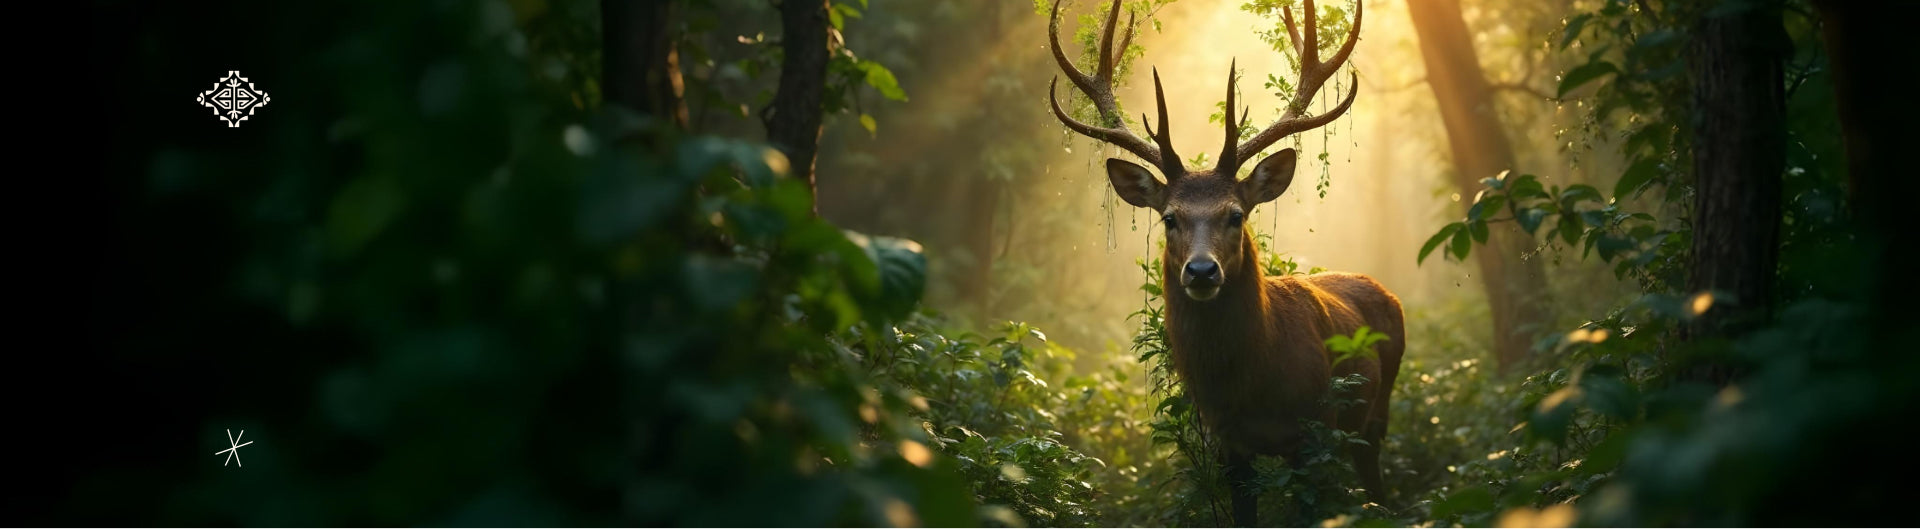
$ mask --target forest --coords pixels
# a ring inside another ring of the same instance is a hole
[[[380,0],[179,3],[100,0],[88,6],[95,129],[71,291],[80,363],[58,374],[68,393],[21,423],[71,442],[52,477],[7,501],[13,523],[56,526],[913,526],[1098,527],[1874,526],[1914,523],[1899,507],[1910,465],[1902,420],[1920,416],[1920,356],[1900,329],[1913,322],[1914,267],[1899,203],[1918,197],[1912,171],[1893,167],[1915,121],[1905,84],[1891,79],[1914,64],[1897,24],[1918,20],[1905,0]],[[224,113],[204,96],[242,75],[258,98],[242,113]]]

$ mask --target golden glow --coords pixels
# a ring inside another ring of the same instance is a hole
[[[1722,407],[1730,407],[1735,405],[1744,400],[1744,393],[1735,385],[1729,385],[1716,395],[1716,403]]]
[[[1715,299],[1711,292],[1700,292],[1692,297],[1688,304],[1689,312],[1694,316],[1698,316],[1705,313],[1713,306]]]
[[[934,457],[932,451],[922,444],[911,440],[902,440],[899,445],[899,451],[902,457],[909,462],[917,466],[924,468],[929,468],[933,463]]]
[[[1105,159],[1133,157],[1069,133],[1049,114],[1042,91],[1059,72],[1050,59],[1043,12],[1008,19],[999,44],[967,53],[978,58],[922,71],[912,102],[879,115],[881,129],[897,131],[873,140],[851,119],[830,122],[859,138],[851,151],[823,145],[822,163],[875,163],[872,179],[917,180],[897,188],[928,204],[985,204],[993,213],[961,215],[939,207],[892,216],[871,215],[872,203],[834,203],[835,186],[864,189],[875,182],[822,178],[822,216],[866,219],[861,231],[906,235],[930,244],[928,307],[965,313],[981,321],[1024,320],[1049,331],[1064,346],[1085,353],[1108,350],[1108,342],[1124,342],[1138,324],[1127,316],[1141,307],[1141,272],[1135,260],[1157,258],[1164,231],[1155,212],[1127,205],[1114,197],[1104,169]],[[1404,2],[1368,2],[1362,36],[1351,59],[1361,78],[1354,107],[1330,127],[1279,140],[1272,149],[1297,148],[1301,155],[1292,186],[1280,198],[1252,209],[1245,226],[1271,238],[1271,247],[1308,267],[1369,274],[1396,294],[1410,314],[1452,306],[1486,306],[1477,263],[1434,259],[1415,265],[1419,246],[1441,226],[1464,215],[1470,191],[1455,186],[1449,144]],[[1152,71],[1158,69],[1166,94],[1173,141],[1182,158],[1218,157],[1223,129],[1208,120],[1224,97],[1229,64],[1236,61],[1241,73],[1239,101],[1250,108],[1255,128],[1276,120],[1285,101],[1264,85],[1269,75],[1293,81],[1297,77],[1289,58],[1255,35],[1274,23],[1239,9],[1244,0],[1187,0],[1163,5],[1133,39],[1145,51],[1116,82],[1116,96],[1140,136],[1140,114],[1154,111]],[[1521,162],[1515,173],[1534,173],[1561,185],[1593,177],[1566,173],[1573,152],[1562,152],[1559,131],[1579,122],[1575,105],[1561,113],[1529,96],[1502,93],[1494,110],[1508,120],[1508,136]],[[1550,68],[1527,68],[1518,51],[1535,43],[1527,29],[1483,12],[1468,13],[1469,25],[1516,44],[1483,43],[1481,61],[1490,80],[1508,81],[1532,71],[1534,86],[1551,88]],[[989,142],[981,149],[958,149],[949,135],[903,133],[888,122],[950,123],[961,134],[981,111],[1017,115],[1007,141],[1045,140],[1044,150]],[[1603,264],[1571,260],[1551,266],[1581,271],[1578,296],[1596,307],[1637,296],[1636,284],[1616,280]],[[1069,3],[1060,28],[1068,57],[1082,56],[1072,37],[1080,15],[1096,11],[1093,3]],[[1343,73],[1331,80],[1307,110],[1318,114],[1354,88]],[[1019,88],[1037,96],[1028,104],[982,109],[991,94]],[[943,278],[967,276],[984,267],[987,296]],[[954,242],[975,229],[989,231],[977,248]],[[925,177],[902,173],[907,159],[935,169]],[[994,158],[1006,151],[1037,158],[1016,163]],[[1063,80],[1059,96],[1065,106],[1074,88]],[[1429,350],[1416,344],[1407,355],[1418,359]],[[998,199],[960,200],[988,194]],[[1434,343],[1409,337],[1409,344]]]
[[[772,148],[765,148],[762,153],[763,161],[773,173],[782,175],[787,174],[790,169],[790,164],[788,158],[782,153]]]
[[[1012,463],[1008,463],[1001,466],[1000,470],[1003,478],[1015,482],[1024,482],[1028,479],[1028,475],[1024,468]]]
[[[1564,503],[1555,505],[1542,509],[1534,509],[1525,507],[1513,509],[1503,512],[1495,526],[1504,528],[1525,527],[1554,528],[1571,527],[1577,517],[1577,513],[1573,505]]]
[[[1600,343],[1607,339],[1611,333],[1608,329],[1602,328],[1589,329],[1585,328],[1581,328],[1570,332],[1565,336],[1568,343]]]
[[[1566,336],[1566,341],[1570,343],[1584,343],[1589,341],[1591,333],[1588,329],[1580,328],[1568,333]]]
[[[920,524],[916,513],[912,506],[898,498],[889,498],[885,505],[884,512],[889,524],[893,527],[918,527]]]
[[[1582,391],[1576,386],[1568,386],[1553,393],[1541,400],[1538,409],[1543,412],[1550,411],[1558,407],[1562,404],[1581,395]]]

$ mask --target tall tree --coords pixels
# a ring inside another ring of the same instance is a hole
[[[1694,105],[1694,219],[1689,288],[1694,291],[1713,290],[1731,294],[1733,303],[1718,303],[1697,322],[1695,333],[1714,333],[1721,325],[1762,320],[1767,315],[1778,250],[1782,176],[1785,165],[1785,91],[1783,61],[1791,44],[1784,31],[1778,2],[1760,2],[1707,14],[1697,23],[1688,54]],[[1729,373],[1717,369],[1706,377],[1724,384]]]
[[[668,119],[681,129],[688,127],[688,114],[684,99],[684,86],[678,61],[676,42],[670,30],[674,4],[673,0],[602,0],[603,88],[607,104],[622,106],[641,113]]]
[[[1480,64],[1458,0],[1408,0],[1409,12],[1418,37],[1428,84],[1435,97],[1446,129],[1454,166],[1454,183],[1463,196],[1470,196],[1482,187],[1479,181],[1515,167],[1515,156],[1499,117],[1494,112],[1493,91]],[[1545,278],[1540,261],[1521,258],[1531,245],[1530,237],[1512,224],[1490,226],[1486,251],[1473,253],[1481,272],[1483,286],[1492,310],[1496,355],[1503,371],[1525,357],[1531,345],[1530,333],[1542,331],[1551,320],[1550,309],[1544,300]]]
[[[1888,54],[1909,50],[1901,40],[1907,24],[1919,14],[1920,6],[1897,2],[1885,5],[1845,0],[1816,0],[1824,46],[1828,55],[1829,75],[1833,81],[1846,155],[1850,202],[1870,245],[1881,249],[1869,272],[1877,289],[1870,293],[1872,324],[1876,349],[1891,357],[1910,357],[1907,327],[1920,313],[1910,294],[1920,290],[1920,276],[1909,272],[1920,265],[1913,252],[1893,250],[1907,215],[1898,205],[1920,194],[1920,184],[1906,174],[1912,171],[1901,166],[1898,150],[1914,144],[1912,107],[1896,103],[1909,97],[1904,83],[1887,82]],[[1886,114],[1907,107],[1906,115]]]
[[[779,6],[782,28],[781,47],[783,54],[778,87],[765,122],[770,143],[788,157],[791,176],[805,180],[809,189],[817,192],[814,170],[823,120],[823,102],[827,66],[830,58],[828,0],[782,0]]]

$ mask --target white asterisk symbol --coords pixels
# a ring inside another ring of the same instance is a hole
[[[239,437],[234,436],[230,429],[226,431],[231,447],[228,449],[216,452],[216,456],[224,453],[228,454],[227,463],[233,463],[237,466],[242,466],[239,461],[237,449],[244,446],[252,444],[252,442],[238,443],[239,439],[244,437],[244,428]],[[225,462],[222,466],[226,466]]]

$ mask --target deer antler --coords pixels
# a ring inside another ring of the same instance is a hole
[[[1073,118],[1063,111],[1055,95],[1058,76],[1049,85],[1049,97],[1054,116],[1069,128],[1087,137],[1113,144],[1159,167],[1171,182],[1186,171],[1171,146],[1165,101],[1156,70],[1155,75],[1156,100],[1159,107],[1160,130],[1158,135],[1148,126],[1148,135],[1158,143],[1157,147],[1134,134],[1126,128],[1113,93],[1113,74],[1134,34],[1134,19],[1131,14],[1121,48],[1115,49],[1112,45],[1122,0],[1113,0],[1101,36],[1096,73],[1090,76],[1075,67],[1067,57],[1058,40],[1058,17],[1062,0],[1055,0],[1050,17],[1048,32],[1054,58],[1069,80],[1091,99],[1098,112],[1102,126],[1089,125]],[[1147,126],[1143,115],[1143,127]]]
[[[1357,93],[1357,75],[1353,76],[1353,82],[1344,100],[1332,110],[1316,116],[1308,116],[1304,113],[1315,95],[1349,58],[1356,44],[1361,26],[1364,2],[1356,2],[1353,21],[1345,41],[1326,62],[1320,60],[1316,8],[1313,0],[1303,0],[1303,32],[1296,27],[1290,8],[1281,10],[1282,20],[1287,29],[1289,39],[1300,59],[1301,67],[1300,81],[1282,117],[1232,150],[1232,157],[1224,149],[1216,171],[1230,173],[1238,169],[1238,162],[1252,157],[1281,138],[1323,126],[1344,114],[1350,107]],[[1230,72],[1226,125],[1229,147],[1239,135],[1232,112],[1234,74]]]

